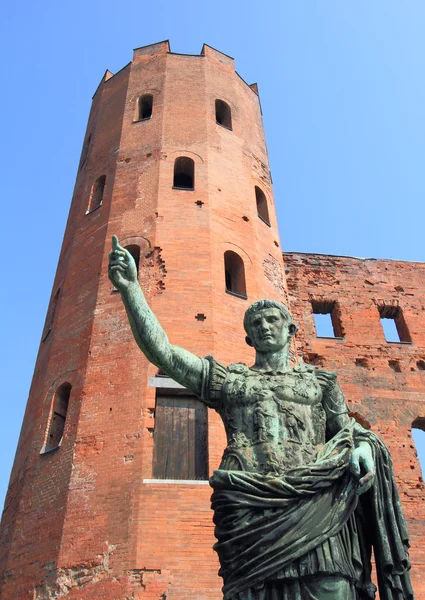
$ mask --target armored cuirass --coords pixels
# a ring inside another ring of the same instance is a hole
[[[317,451],[325,442],[325,428],[326,420],[325,411],[322,405],[322,389],[314,371],[295,367],[276,373],[263,373],[240,364],[229,367],[222,391],[222,408],[220,412],[226,429],[228,443],[220,468],[228,470],[239,470],[266,473],[272,475],[277,475],[292,467],[310,462],[315,459]]]

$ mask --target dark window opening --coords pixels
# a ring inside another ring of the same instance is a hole
[[[419,482],[423,488],[423,482],[422,475],[425,475],[425,418],[419,417],[413,421],[412,426],[412,430],[411,434],[414,441],[417,459],[418,459],[421,470],[421,476]]]
[[[216,120],[217,124],[225,127],[230,130],[232,130],[232,124],[231,109],[229,105],[225,102],[221,100],[216,100],[215,103]]]
[[[382,328],[387,342],[398,342],[411,343],[411,337],[401,309],[399,306],[385,306],[385,305],[378,308],[380,316]]]
[[[194,162],[191,158],[185,157],[180,157],[175,160],[174,167],[174,174],[173,187],[177,189],[194,190]]]
[[[138,120],[150,119],[152,115],[153,103],[153,97],[150,93],[142,96],[138,100]]]
[[[312,308],[317,337],[334,338],[343,338],[343,333],[340,320],[339,309],[335,301],[312,301]]]
[[[239,296],[246,299],[247,298],[244,263],[242,259],[239,255],[232,251],[226,251],[224,254],[225,280],[225,286],[226,292]]]
[[[153,468],[153,477],[157,479],[198,480],[208,479],[207,426],[207,414],[206,407],[200,401],[189,395],[168,395],[157,395],[155,413]]]
[[[106,175],[101,175],[95,182],[93,186],[92,191],[89,209],[87,212],[91,212],[100,207],[102,203],[106,179]]]
[[[425,361],[423,360],[418,360],[416,363],[418,370],[423,371],[425,371]]]
[[[269,214],[268,209],[267,200],[265,195],[263,191],[259,187],[255,186],[255,194],[256,198],[257,210],[258,217],[268,225],[270,226]]]
[[[139,275],[140,254],[140,246],[136,245],[129,245],[124,248],[131,254],[136,264],[137,270],[137,274]]]
[[[68,383],[63,383],[57,390],[55,394],[52,411],[50,419],[48,435],[45,446],[45,451],[52,450],[60,446],[63,437],[69,401],[72,386]]]
[[[56,293],[49,308],[46,318],[44,329],[42,335],[42,343],[46,340],[50,333],[53,327],[54,320],[57,306],[60,294],[60,287]]]

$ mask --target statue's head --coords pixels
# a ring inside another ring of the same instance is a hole
[[[246,341],[248,345],[253,346],[258,352],[278,352],[283,350],[289,346],[291,337],[296,334],[297,328],[293,322],[292,316],[287,307],[278,301],[265,299],[254,302],[247,310],[244,317],[244,327],[247,334]]]

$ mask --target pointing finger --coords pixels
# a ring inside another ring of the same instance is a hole
[[[125,250],[119,243],[118,237],[114,235],[112,237],[112,252],[122,252],[125,256]]]

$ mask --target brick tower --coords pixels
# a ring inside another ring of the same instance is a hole
[[[2,520],[0,597],[9,600],[41,600],[65,596],[77,599],[215,599],[220,597],[209,498],[208,473],[218,466],[226,438],[219,418],[147,362],[133,340],[121,300],[107,278],[107,260],[112,233],[117,235],[139,263],[139,281],[170,340],[201,356],[212,354],[225,363],[253,360],[253,352],[245,343],[241,319],[249,303],[264,296],[287,302],[284,276],[258,92],[234,71],[233,59],[205,45],[200,55],[171,54],[168,41],[135,50],[133,60],[115,75],[107,71],[94,95],[70,212]]]

